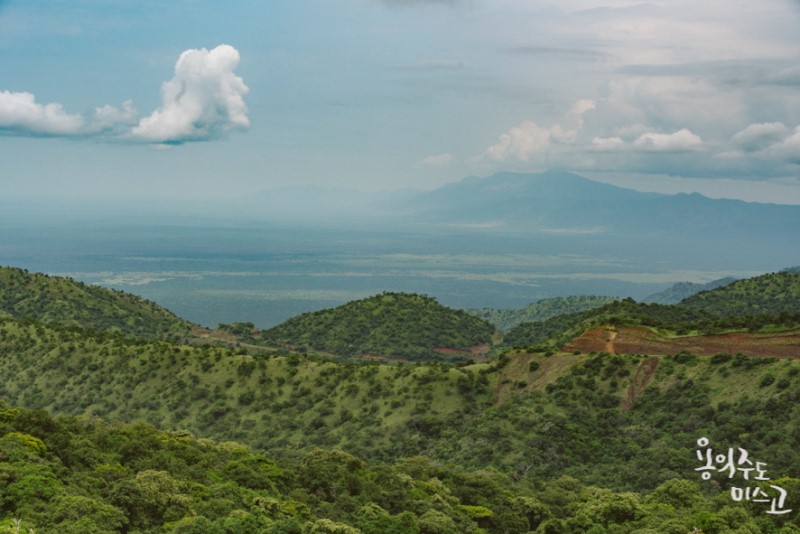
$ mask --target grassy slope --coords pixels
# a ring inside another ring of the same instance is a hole
[[[29,273],[18,268],[0,267],[0,315],[5,314],[18,318],[31,317],[47,323],[56,323],[109,332],[118,332],[126,336],[147,339],[173,339],[187,335],[190,324],[154,303],[133,295],[77,282],[69,278]]]

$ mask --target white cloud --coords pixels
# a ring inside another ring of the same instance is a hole
[[[793,134],[781,142],[774,145],[767,149],[767,153],[775,156],[791,164],[800,164],[800,126],[797,126]]]
[[[12,135],[66,137],[99,137],[109,139],[142,141],[156,143],[177,143],[212,139],[229,130],[250,127],[244,98],[248,90],[242,79],[233,73],[239,62],[239,51],[228,45],[221,45],[211,51],[190,49],[182,53],[175,67],[175,76],[162,87],[163,105],[147,117],[140,119],[131,100],[124,102],[120,108],[106,104],[86,114],[69,114],[60,103],[40,104],[30,92],[0,91],[0,131]]]
[[[86,123],[85,119],[81,116],[67,113],[59,103],[39,104],[32,93],[0,91],[0,130],[6,130],[13,133],[24,135],[50,135],[55,136],[80,134]]]
[[[202,49],[190,49],[182,53],[175,66],[174,79],[164,83],[162,90],[162,106],[147,117],[143,118],[131,132],[134,137],[147,141],[161,143],[176,143],[213,138],[232,129],[248,128],[250,124],[244,99],[249,90],[240,77],[233,73],[241,58],[236,49],[228,45],[220,45],[212,50]]]
[[[695,151],[701,148],[703,143],[701,138],[689,130],[685,128],[670,134],[663,134],[650,132],[642,135],[634,141],[633,145],[639,150],[650,152],[688,152]]]
[[[549,129],[539,127],[533,121],[525,121],[518,126],[501,135],[496,143],[488,148],[481,157],[496,161],[505,161],[509,159],[515,159],[522,162],[528,162],[533,154],[546,150],[550,145],[551,134]]]
[[[751,124],[741,131],[737,133],[732,137],[731,142],[744,150],[749,152],[761,150],[766,148],[785,139],[789,134],[788,128],[779,121],[774,123],[765,123]]]
[[[427,157],[418,162],[419,165],[435,167],[443,167],[448,165],[453,162],[455,158],[452,154],[446,153],[442,153],[444,154],[432,155]]]
[[[596,105],[593,100],[578,100],[566,115],[567,128],[558,123],[548,127],[542,127],[531,121],[525,121],[498,137],[498,141],[487,149],[478,159],[487,159],[500,162],[511,160],[527,163],[537,154],[545,153],[550,147],[552,143],[568,144],[575,143],[579,132],[584,126],[583,113],[595,109]]]

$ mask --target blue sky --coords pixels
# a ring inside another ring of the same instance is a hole
[[[536,171],[556,167],[627,187],[666,192],[699,191],[710,196],[800,204],[800,2],[794,0],[621,1],[617,0],[243,0],[234,2],[127,0],[0,0],[0,181],[8,198],[43,200],[66,199],[235,198],[276,187],[318,185],[375,190],[436,187],[469,175],[485,176],[499,170]]]

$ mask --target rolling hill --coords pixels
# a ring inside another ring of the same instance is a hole
[[[677,335],[709,335],[731,330],[750,331],[779,326],[785,329],[800,326],[800,275],[787,271],[782,271],[735,282],[699,293],[676,304],[670,305],[637,303],[630,299],[614,302],[592,310],[559,316],[540,322],[524,323],[510,330],[504,337],[505,346],[548,346],[553,349],[562,347],[588,330],[602,326],[639,326],[659,331],[652,336],[665,339]],[[677,342],[670,350],[668,341],[659,344],[661,354],[678,352],[687,348]]]
[[[418,360],[427,359],[467,358],[474,352],[485,353],[494,333],[494,327],[485,321],[458,310],[445,307],[432,298],[414,294],[388,292],[365,299],[354,301],[336,308],[303,314],[260,333],[264,342],[291,347],[303,351],[302,347],[342,356],[385,356]]]
[[[192,325],[155,303],[131,294],[82,283],[69,278],[28,272],[18,268],[0,267],[0,313],[17,318],[32,318],[44,322],[108,332],[116,332],[126,336],[144,339],[176,339],[187,335]]]

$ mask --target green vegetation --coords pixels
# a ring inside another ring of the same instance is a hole
[[[800,525],[800,457],[800,359],[753,358],[737,353],[700,357],[687,352],[664,356],[563,353],[554,342],[593,324],[632,324],[688,329],[774,326],[800,320],[792,306],[765,310],[778,315],[716,316],[690,306],[645,305],[628,300],[545,321],[548,333],[484,363],[415,362],[392,365],[275,352],[246,343],[217,346],[135,338],[117,328],[87,328],[46,318],[0,316],[0,515],[0,532],[89,533],[120,532],[236,533],[475,532],[653,533],[796,532]],[[709,482],[700,478],[695,450],[700,436],[708,437],[716,450],[745,448],[753,461],[766,462],[770,478],[788,492],[785,515],[768,515],[769,504],[732,501],[730,487],[747,485],[718,472]],[[313,320],[345,335],[348,316],[357,324],[386,313],[405,313],[404,320],[391,322],[402,340],[427,339],[430,346],[470,347],[475,341],[445,343],[411,335],[426,324],[452,325],[441,317],[483,322],[446,309],[427,297],[389,293],[326,312],[341,322]],[[730,293],[721,306],[759,291],[793,295],[794,282],[783,273],[759,278],[751,289]],[[227,336],[259,339],[250,322],[222,326]],[[87,298],[84,309],[105,309]],[[412,322],[416,309],[425,320]]]
[[[444,307],[432,298],[415,294],[387,293],[351,302],[339,307],[300,315],[262,333],[262,339],[266,342],[289,346],[301,351],[307,348],[344,356],[374,355],[399,357],[410,359],[447,359],[447,353],[436,349],[453,349],[468,353],[473,346],[491,343],[494,328],[490,324],[465,312]]]
[[[753,331],[777,326],[790,327],[800,324],[800,274],[782,271],[736,282],[694,295],[678,304],[670,305],[636,303],[632,298],[614,302],[588,311],[558,316],[541,322],[524,323],[512,329],[504,336],[503,342],[506,347],[532,347],[541,346],[560,347],[591,327],[602,325],[641,325],[683,335],[691,333],[706,334],[735,329]]]
[[[477,310],[468,310],[469,313],[486,320],[493,324],[502,332],[507,332],[517,325],[528,322],[540,322],[557,316],[590,310],[615,301],[614,297],[598,296],[569,296],[544,299],[519,309],[509,310],[499,310],[488,308]]]
[[[800,274],[789,271],[777,272],[734,282],[726,286],[710,291],[701,292],[680,302],[681,307],[692,310],[700,310],[714,317],[777,315],[781,313],[792,313],[800,311]]]
[[[192,325],[154,303],[133,295],[78,282],[68,278],[29,273],[21,269],[0,266],[0,315],[6,314],[18,318],[32,317],[46,323],[55,323],[106,332],[117,332],[123,335],[143,339],[176,339],[187,335]]]
[[[729,284],[737,280],[731,277],[727,277],[704,284],[685,282],[679,282],[661,292],[651,295],[644,299],[644,302],[660,304],[675,304],[702,291],[712,290]]]

